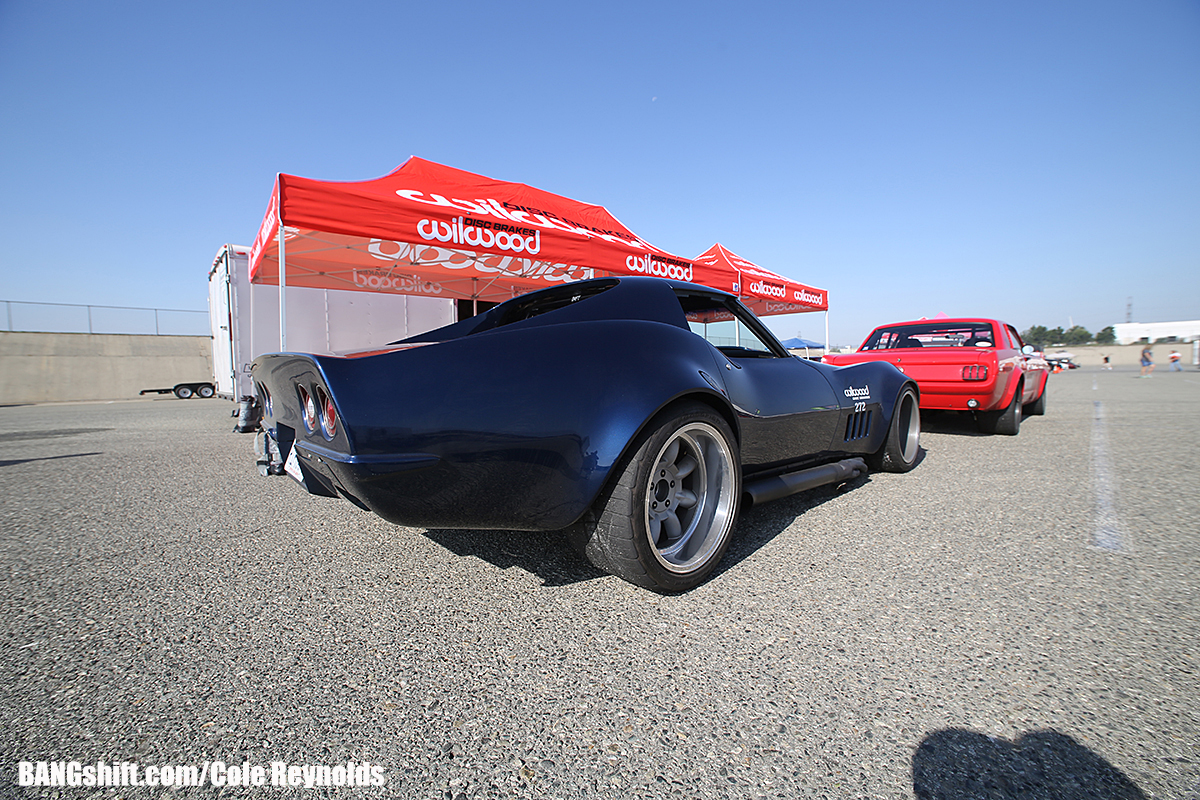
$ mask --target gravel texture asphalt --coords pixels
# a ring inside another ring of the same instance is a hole
[[[968,418],[926,416],[922,462],[908,475],[883,474],[764,505],[742,515],[731,551],[713,580],[682,596],[657,596],[590,569],[556,535],[398,528],[347,503],[308,496],[286,477],[259,478],[250,437],[234,435],[227,401],[174,399],[0,408],[0,522],[3,532],[0,797],[85,797],[740,798],[1195,798],[1200,796],[1200,606],[1196,597],[1200,564],[1200,371],[1135,378],[1136,371],[1091,369],[1052,375],[1047,416],[1027,419],[1018,437],[979,436]],[[360,789],[52,789],[19,786],[18,761],[68,761],[173,765],[367,762],[381,766],[385,786]]]

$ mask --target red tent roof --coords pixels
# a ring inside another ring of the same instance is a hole
[[[279,224],[284,226],[285,283],[295,286],[500,301],[546,286],[606,275],[651,275],[698,283],[738,294],[760,315],[828,309],[826,293],[786,279],[734,255],[718,244],[695,260],[680,258],[652,245],[626,228],[602,206],[582,203],[519,183],[501,181],[414,157],[382,178],[357,182],[328,182],[279,173],[270,203],[251,251],[250,276],[253,283],[278,284],[280,279]]]
[[[541,287],[609,274],[652,275],[692,281],[694,269],[690,261],[660,250],[634,234],[601,206],[582,203],[518,183],[503,182],[413,157],[387,176],[362,182],[327,182],[280,174],[268,209],[251,252],[250,272],[253,283],[279,283],[278,220],[285,226],[285,278],[288,285],[501,301]]]
[[[723,288],[741,296],[742,300],[760,316],[776,314],[808,312],[829,309],[827,291],[808,286],[779,275],[738,256],[718,243],[693,260],[696,270],[696,282]],[[727,276],[732,273],[738,277],[734,289],[708,282],[705,278],[711,274],[718,280],[728,280]]]

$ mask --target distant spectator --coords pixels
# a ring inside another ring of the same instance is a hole
[[[1169,371],[1182,371],[1181,364],[1180,366],[1181,355],[1178,351],[1172,350],[1169,355],[1170,366]]]
[[[1107,355],[1103,355],[1103,369],[1110,370],[1112,369],[1110,361],[1110,357]]]
[[[1141,352],[1141,371],[1139,377],[1151,377],[1155,366],[1153,362],[1153,356],[1151,348],[1148,344]]]

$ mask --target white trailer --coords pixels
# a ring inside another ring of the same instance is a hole
[[[287,318],[286,341],[290,351],[324,354],[370,349],[455,322],[455,303],[446,299],[379,293],[286,287]],[[254,396],[249,366],[258,355],[280,351],[279,286],[250,284],[249,275],[249,247],[226,244],[216,254],[209,275],[209,308],[211,321],[215,394],[237,401]]]

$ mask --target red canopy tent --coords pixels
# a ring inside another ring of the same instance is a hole
[[[692,262],[661,250],[632,233],[601,206],[586,204],[517,183],[503,182],[413,157],[387,176],[362,182],[327,182],[280,174],[250,255],[251,282],[321,288],[409,294],[498,302],[546,286],[609,274],[654,275],[688,281],[694,279]]]
[[[546,286],[606,275],[652,275],[705,284],[738,293],[743,273],[726,258],[702,266],[655,247],[631,232],[601,206],[582,203],[519,183],[504,182],[413,157],[387,176],[360,182],[325,182],[279,173],[268,208],[250,254],[250,276],[252,283],[280,285],[281,349],[286,349],[284,291],[286,285],[500,302]],[[790,304],[757,303],[759,313],[791,313]],[[747,299],[754,303],[759,297],[752,291]]]
[[[753,309],[759,315],[828,311],[828,299],[827,292],[797,282],[772,272],[736,255],[717,242],[702,254],[694,258],[696,281],[739,294],[744,303]],[[705,277],[710,274],[721,276],[733,274],[739,283],[732,289],[707,283]]]
[[[826,344],[828,340],[828,295],[826,291],[805,285],[765,269],[733,253],[718,242],[702,254],[694,258],[696,281],[731,291],[741,297],[742,301],[760,316],[818,311],[826,311]],[[716,280],[726,280],[731,273],[737,277],[733,289],[708,282],[705,277],[714,274]]]

